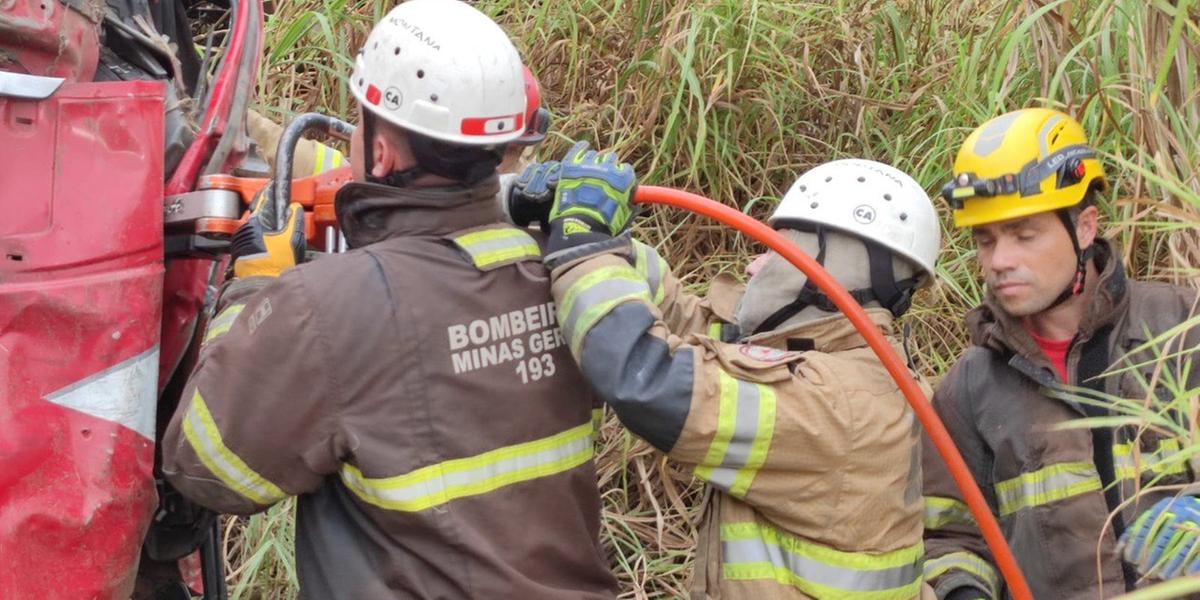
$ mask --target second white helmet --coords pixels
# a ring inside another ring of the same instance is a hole
[[[354,70],[349,83],[352,93],[365,109],[394,125],[444,142],[481,146],[508,143],[520,137],[526,129],[524,78],[520,56],[505,32],[486,15],[459,0],[410,0],[395,7],[374,27],[356,58]]]
[[[921,186],[907,174],[886,164],[862,159],[843,159],[822,164],[806,172],[792,185],[767,221],[777,229],[787,227],[788,223],[819,225],[843,231],[878,243],[894,253],[907,259],[919,268],[924,284],[931,283],[935,277],[935,264],[941,240],[941,231],[934,206]]]

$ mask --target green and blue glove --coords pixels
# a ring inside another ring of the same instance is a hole
[[[1185,575],[1194,575],[1200,573],[1200,500],[1192,496],[1184,496],[1176,498],[1165,498],[1139,516],[1123,535],[1120,542],[1125,560],[1135,566],[1141,574],[1165,580]]]
[[[588,150],[588,144],[581,141],[572,146],[560,164],[552,207],[549,215],[550,229],[546,260],[551,266],[609,250],[614,238],[627,230],[637,214],[632,201],[636,188],[636,175],[631,165],[618,162],[616,156],[610,153],[601,154]]]
[[[543,231],[547,231],[549,213],[553,206],[556,188],[558,184],[562,165],[558,160],[529,164],[515,181],[504,206],[511,223],[524,228],[535,222],[541,223]]]

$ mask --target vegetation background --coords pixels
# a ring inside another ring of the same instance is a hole
[[[689,189],[764,218],[794,177],[819,162],[852,155],[887,162],[913,175],[932,195],[948,177],[954,154],[969,131],[993,115],[1025,106],[1053,106],[1080,119],[1100,151],[1112,186],[1103,203],[1107,235],[1118,239],[1131,273],[1141,278],[1200,286],[1200,8],[1195,0],[481,0],[475,4],[503,24],[542,83],[544,100],[554,115],[552,136],[536,150],[541,157],[558,157],[573,139],[585,139],[634,163],[644,182]],[[704,489],[624,431],[610,414],[599,443],[605,542],[626,598],[685,598],[697,512]],[[300,112],[317,111],[353,120],[354,103],[344,83],[355,52],[372,26],[394,3],[374,0],[276,0],[267,20],[264,68],[257,95],[260,110],[281,122]],[[951,364],[966,343],[959,317],[982,298],[969,240],[945,221],[939,286],[921,294],[908,318],[921,370],[936,379]],[[230,592],[232,598],[293,598],[298,590],[292,554],[293,525],[290,501],[256,517],[226,521]],[[640,222],[638,230],[698,292],[721,270],[738,274],[757,247],[709,221],[658,208]],[[1177,399],[1195,416],[1196,391],[1177,390]],[[1133,402],[1129,418],[1152,424],[1155,417]],[[1196,432],[1175,427],[1192,455]]]

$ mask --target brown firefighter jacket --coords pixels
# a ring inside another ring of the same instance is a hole
[[[693,598],[913,598],[921,595],[921,514],[919,432],[914,417],[894,383],[845,318],[832,317],[754,339],[752,344],[729,344],[702,334],[714,320],[732,320],[714,303],[684,293],[664,262],[649,248],[636,242],[633,247],[555,267],[553,288],[565,337],[588,380],[630,430],[687,467],[715,490],[701,529],[693,586]],[[890,313],[871,311],[873,321],[890,331]],[[786,352],[788,340],[808,342],[808,352]]]
[[[493,180],[469,191],[420,191],[356,184],[344,188],[337,199],[339,219],[354,250],[301,265],[266,283],[250,280],[232,283],[208,329],[200,360],[164,440],[164,469],[171,483],[190,498],[217,511],[239,514],[258,512],[288,496],[298,496],[296,550],[302,596],[321,599],[450,598],[596,599],[614,597],[616,587],[598,538],[600,504],[593,464],[593,398],[561,340],[538,241],[525,232],[496,222]]]
[[[1037,599],[1069,600],[1108,597],[1126,592],[1126,575],[1116,550],[1116,532],[1104,526],[1112,503],[1132,497],[1135,485],[1191,483],[1194,476],[1173,440],[1128,426],[1111,429],[1061,429],[1061,425],[1087,416],[1088,405],[1053,395],[1062,384],[1049,362],[1018,321],[1002,312],[990,299],[967,316],[972,345],[939,385],[933,403],[988,501]],[[1086,314],[1067,357],[1068,384],[1079,386],[1084,354],[1097,347],[1108,330],[1105,366],[1124,367],[1122,356],[1194,315],[1196,292],[1160,283],[1128,281],[1110,243],[1097,241],[1097,267],[1101,271]],[[995,599],[1003,594],[991,557],[950,476],[932,448],[927,446],[924,457],[926,509],[926,573],[941,598],[957,587],[973,586]],[[1151,381],[1152,352],[1138,352],[1132,363],[1140,368],[1102,379],[1105,393],[1140,402],[1149,395],[1143,381]],[[1200,384],[1200,369],[1192,368],[1189,381],[1181,381],[1175,364],[1160,372],[1157,393],[1170,397],[1170,388],[1195,391]],[[1120,521],[1126,525],[1163,495],[1151,493],[1124,508]],[[1197,347],[1200,332],[1192,332],[1169,351]],[[1110,477],[1117,480],[1107,499],[1103,488]],[[1104,575],[1097,576],[1098,560]]]

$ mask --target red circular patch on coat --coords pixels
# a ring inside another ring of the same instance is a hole
[[[782,360],[788,356],[788,352],[772,348],[761,346],[744,344],[739,347],[739,351],[745,356],[754,360],[765,362],[776,362]]]

